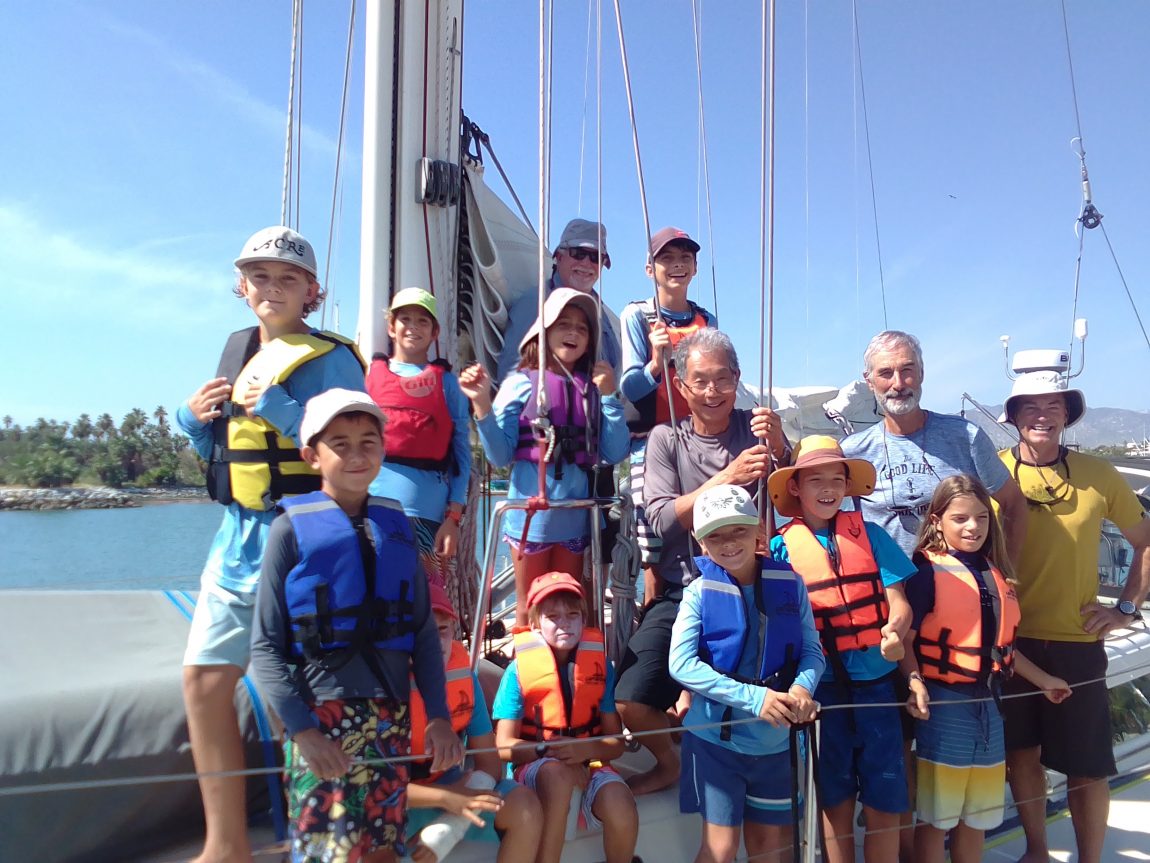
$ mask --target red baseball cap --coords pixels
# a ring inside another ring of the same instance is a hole
[[[460,619],[453,606],[444,586],[434,581],[429,581],[429,593],[431,608],[433,612],[440,612],[456,620]]]
[[[652,235],[650,248],[652,261],[668,245],[676,242],[688,248],[696,254],[700,251],[701,246],[684,231],[675,227],[665,227]]]
[[[574,593],[582,599],[584,595],[582,586],[576,578],[566,572],[552,572],[537,577],[531,584],[527,598],[527,608],[533,607],[550,595],[560,592],[567,592]]]

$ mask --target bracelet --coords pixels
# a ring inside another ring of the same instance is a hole
[[[445,513],[445,518],[453,521],[457,524],[460,524],[463,517],[463,512],[448,509]]]

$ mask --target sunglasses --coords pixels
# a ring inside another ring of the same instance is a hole
[[[1019,471],[1022,464],[1018,446],[1011,449],[1015,460],[1013,471],[1013,478],[1021,490],[1029,506],[1037,507],[1051,507],[1069,500],[1073,492],[1070,480],[1070,468],[1066,458],[1066,448],[1060,447],[1058,461],[1051,465],[1032,465],[1039,473],[1041,486],[1024,486],[1019,477]],[[1042,467],[1050,467],[1056,479],[1062,479],[1058,471],[1059,464],[1065,471],[1065,480],[1057,491]]]
[[[573,247],[565,250],[572,259],[578,261],[588,260],[597,266],[600,264],[600,256],[597,250],[578,247]]]

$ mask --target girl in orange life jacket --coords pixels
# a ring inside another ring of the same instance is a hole
[[[385,458],[370,493],[399,501],[413,526],[425,570],[434,581],[444,579],[443,562],[455,556],[459,543],[459,530],[470,477],[469,404],[448,364],[442,360],[429,361],[429,351],[439,332],[436,298],[423,289],[412,287],[396,292],[389,307],[388,331],[392,355],[375,354],[366,376],[366,389],[388,418]]]
[[[582,738],[622,733],[622,724],[615,707],[614,670],[605,655],[602,632],[586,626],[586,605],[580,581],[567,573],[551,572],[536,578],[527,596],[531,629],[516,634],[516,656],[505,672],[492,708],[501,758],[514,764],[516,779],[536,791],[543,806],[543,835],[536,863],[559,863],[573,792],[581,787],[580,822],[595,828],[602,825],[607,863],[631,863],[638,835],[638,813],[629,787],[607,763],[623,753],[623,741],[618,737],[591,741]]]
[[[587,471],[597,463],[616,464],[628,454],[628,435],[613,370],[607,362],[595,362],[598,339],[598,312],[595,297],[567,288],[553,289],[544,306],[542,324],[537,320],[520,345],[520,368],[503,381],[493,404],[488,376],[480,366],[473,366],[460,373],[461,390],[472,400],[479,436],[489,461],[496,466],[512,465],[507,499],[526,499],[538,494],[540,463],[546,457],[545,476],[548,500],[582,499],[589,495]],[[590,528],[587,510],[557,509],[534,512],[528,524],[524,510],[510,510],[504,521],[505,537],[515,551],[512,557],[516,575],[516,626],[527,625],[526,595],[533,578],[548,571],[583,573],[583,554],[589,542]],[[550,427],[555,433],[554,446],[545,452],[535,441],[532,419],[537,412],[539,328],[543,327],[547,363],[543,386],[547,394]]]
[[[1057,704],[1072,694],[1066,682],[1038,668],[1012,647],[1020,615],[1000,526],[992,513],[989,493],[976,477],[958,475],[945,478],[937,487],[921,527],[915,558],[919,571],[906,588],[912,608],[911,646],[899,667],[909,676],[911,694],[907,708],[916,718],[918,824],[915,836],[915,860],[942,863],[947,830],[951,832],[950,853],[953,863],[972,863],[981,859],[985,831],[1002,822],[1005,784],[1005,751],[1001,719],[995,698],[1001,682],[1015,670]]]
[[[419,863],[441,862],[458,841],[465,839],[500,843],[497,861],[504,863],[533,860],[537,852],[542,824],[542,810],[534,792],[510,779],[504,779],[501,761],[494,751],[495,739],[488,709],[476,675],[471,670],[467,649],[453,637],[458,617],[444,588],[433,581],[428,592],[445,662],[448,707],[453,727],[468,748],[479,750],[473,756],[474,771],[465,771],[457,767],[439,774],[428,775],[426,762],[412,764],[412,782],[408,787],[407,836],[420,838],[411,855]],[[413,683],[409,707],[412,720],[412,754],[422,753],[423,700]]]

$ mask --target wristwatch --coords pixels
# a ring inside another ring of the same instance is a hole
[[[1115,607],[1120,613],[1133,619],[1140,619],[1141,615],[1135,603],[1128,599],[1119,601]]]

